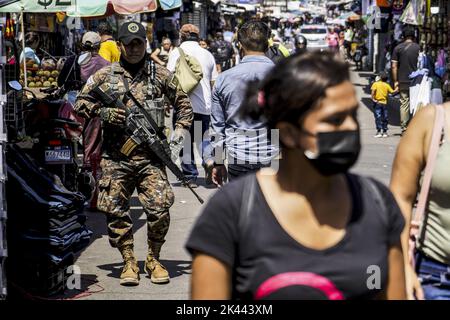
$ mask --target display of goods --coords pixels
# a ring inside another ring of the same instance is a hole
[[[39,88],[58,87],[57,80],[60,72],[57,68],[56,64],[53,59],[48,59],[43,61],[40,67],[36,65],[32,67],[28,67],[27,63],[27,79],[28,87],[33,88]],[[25,82],[25,76],[23,72],[23,64],[22,68],[19,81],[23,86]]]

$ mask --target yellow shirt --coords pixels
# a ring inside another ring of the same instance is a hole
[[[281,52],[284,57],[289,57],[290,55],[290,53],[288,49],[280,43],[278,43],[278,48],[280,52]],[[270,47],[274,45],[274,41],[271,39],[268,40],[269,44],[269,48]]]
[[[371,89],[374,97],[377,102],[381,104],[387,104],[388,100],[388,94],[390,93],[394,93],[395,91],[388,83],[380,81],[376,81],[372,86]]]
[[[117,42],[115,42],[111,40],[107,40],[107,41],[102,42],[100,46],[99,55],[105,59],[106,60],[112,63],[117,62],[120,60],[120,51],[116,43]]]

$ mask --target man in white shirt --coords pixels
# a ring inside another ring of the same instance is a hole
[[[180,31],[180,37],[181,43],[180,47],[186,55],[195,57],[201,65],[203,73],[203,77],[199,84],[189,95],[194,113],[194,121],[190,129],[191,147],[190,161],[186,161],[186,156],[183,157],[182,166],[183,172],[190,181],[191,187],[197,187],[196,181],[198,176],[198,171],[194,159],[193,149],[195,134],[199,135],[199,130],[201,126],[201,139],[197,139],[197,147],[203,159],[203,154],[209,144],[209,137],[204,137],[205,133],[209,130],[210,121],[212,88],[218,75],[215,60],[213,56],[208,50],[204,49],[199,45],[200,33],[199,28],[191,24],[184,24]],[[175,72],[176,65],[180,55],[179,50],[175,49],[170,53],[167,68],[170,72]]]

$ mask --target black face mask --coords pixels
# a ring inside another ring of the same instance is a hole
[[[333,132],[317,133],[317,139],[318,153],[314,154],[308,150],[304,153],[306,157],[315,168],[324,176],[329,176],[347,172],[356,162],[359,156],[361,147],[360,140],[360,133],[358,129],[354,131],[345,131]]]

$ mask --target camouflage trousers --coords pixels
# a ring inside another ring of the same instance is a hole
[[[99,192],[97,206],[99,210],[106,213],[109,238],[110,243],[112,247],[120,247],[133,244],[133,223],[130,213],[130,199],[135,189],[137,189],[139,199],[147,216],[147,234],[149,242],[156,242],[163,243],[169,228],[170,219],[169,210],[174,201],[174,195],[164,169],[161,165],[157,164],[150,160],[142,160],[116,161],[108,159],[102,159],[100,164],[102,171],[102,176],[99,182]]]

